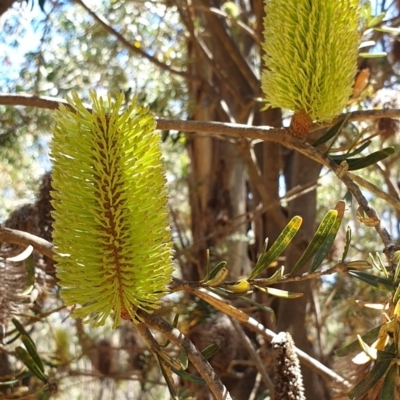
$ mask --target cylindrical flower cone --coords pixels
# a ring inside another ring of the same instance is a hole
[[[342,111],[352,93],[352,87],[357,68],[356,63],[360,38],[358,30],[358,0],[265,0],[264,39],[262,46],[265,52],[264,59],[265,66],[262,76],[262,87],[267,107],[283,108],[294,111],[291,128],[293,134],[302,138],[308,133],[313,121],[320,122],[330,121]]]
[[[159,307],[161,297],[167,292],[173,270],[171,255],[172,244],[167,205],[166,181],[160,146],[160,137],[155,131],[155,121],[147,111],[133,103],[123,113],[119,112],[124,104],[123,95],[118,95],[114,103],[109,95],[105,101],[92,92],[93,110],[89,112],[75,94],[67,101],[73,110],[62,106],[55,116],[56,124],[51,150],[53,165],[53,183],[54,228],[53,237],[56,251],[57,275],[60,280],[61,295],[67,305],[79,305],[73,314],[98,326],[103,325],[111,312],[114,316],[114,328],[125,318],[136,322],[138,309],[150,313]]]

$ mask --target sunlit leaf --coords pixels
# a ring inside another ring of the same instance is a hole
[[[357,338],[360,346],[364,352],[370,359],[375,360],[377,359],[377,349],[371,347],[366,343],[363,341],[360,335],[357,335]]]
[[[398,279],[400,272],[400,251],[396,251],[395,253],[392,261],[395,262],[397,262],[393,279],[393,282],[396,283]]]
[[[29,245],[24,251],[17,255],[16,256],[7,258],[7,261],[16,262],[20,262],[25,260],[32,254],[34,249],[33,246]]]
[[[335,223],[337,218],[338,212],[337,210],[329,210],[320,224],[317,230],[309,244],[304,252],[293,268],[290,274],[294,273],[301,268],[314,256],[325,240]]]
[[[283,298],[288,299],[293,299],[298,298],[303,296],[303,293],[290,292],[285,290],[275,288],[267,287],[262,287],[255,285],[254,286],[254,287],[265,293],[275,297]]]
[[[251,286],[247,279],[241,279],[237,281],[236,282],[223,285],[223,288],[236,295],[245,295],[250,292]]]
[[[391,34],[397,35],[400,34],[400,28],[391,27],[387,26],[383,26],[379,27],[375,27],[374,30],[379,32]]]
[[[298,216],[294,216],[291,220],[286,226],[275,242],[272,245],[268,251],[260,257],[256,265],[250,274],[248,279],[252,279],[258,275],[268,267],[285,249],[294,237],[300,228],[302,222],[302,218]]]
[[[358,53],[358,56],[365,59],[370,59],[383,58],[387,56],[387,53],[385,52],[377,52],[373,53],[365,52],[362,52]]]
[[[268,278],[258,279],[257,281],[257,285],[260,286],[265,287],[263,286],[268,286],[275,283],[281,279],[283,275],[284,271],[284,267],[283,266],[277,270],[272,276]]]
[[[338,357],[341,357],[349,355],[357,351],[359,351],[359,343],[358,339],[357,339],[344,347],[335,351],[335,355]],[[382,326],[383,325],[379,325],[365,334],[361,336],[362,340],[366,343],[370,345],[378,338],[379,332]]]
[[[207,278],[201,282],[204,283],[202,284],[209,286],[217,286],[223,282],[226,278],[227,277],[229,272],[227,268],[225,267],[227,263],[226,261],[221,261],[207,273]]]
[[[342,200],[338,202],[335,208],[338,213],[337,218],[332,227],[329,233],[321,246],[317,251],[313,260],[310,271],[313,272],[319,267],[330,250],[339,230],[343,219],[345,208],[345,201]]]
[[[217,286],[224,282],[229,274],[229,270],[224,266],[227,264],[224,260],[216,266],[211,270],[209,278],[207,281],[203,282],[204,285],[212,287]]]
[[[397,285],[396,291],[395,292],[393,296],[393,303],[395,304],[399,301],[400,295],[400,285]]]
[[[370,28],[375,27],[375,26],[380,24],[383,20],[385,18],[386,14],[385,12],[382,13],[372,18],[368,21],[367,27]],[[378,30],[378,28],[375,28],[375,30]]]

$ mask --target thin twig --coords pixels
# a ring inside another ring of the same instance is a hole
[[[251,144],[249,140],[242,140],[238,142],[236,148],[244,161],[247,167],[250,180],[252,182],[261,198],[263,204],[266,205],[273,203],[273,199],[267,187],[266,187],[257,164],[255,157],[254,151],[251,147]],[[270,214],[272,221],[278,228],[278,229],[283,230],[287,222],[286,217],[278,210],[279,211]]]
[[[32,107],[53,110],[58,109],[61,104],[67,106],[69,106],[66,100],[59,98],[43,96],[39,96],[28,94],[0,94],[0,105],[19,106]]]
[[[234,64],[244,80],[244,84],[250,85],[254,92],[258,91],[260,86],[259,81],[255,74],[241,53],[237,45],[225,28],[223,23],[217,15],[210,13],[208,19],[210,32],[216,36],[216,40],[221,41],[223,54],[230,58],[224,61],[229,65]],[[201,3],[207,8],[212,8],[212,2],[209,0],[202,0]],[[241,83],[235,79],[237,85]]]
[[[250,340],[243,330],[242,326],[238,323],[235,319],[231,318],[231,321],[238,335],[239,339],[248,352],[250,357],[255,365],[258,371],[261,375],[263,382],[265,386],[269,391],[269,396],[271,400],[275,399],[274,398],[274,386],[272,381],[264,367],[263,363],[258,355],[255,350]]]
[[[44,239],[23,231],[16,230],[4,227],[0,227],[0,243],[3,242],[25,246],[31,245],[40,253],[54,261],[54,248],[53,244]]]
[[[232,95],[237,103],[243,105],[243,99],[238,92],[236,87],[232,83],[222,72],[215,61],[214,56],[202,39],[196,32],[193,11],[191,3],[187,0],[186,5],[188,12],[186,18],[179,1],[174,2],[180,14],[182,22],[186,25],[191,40],[194,46],[194,57],[196,58],[195,62],[198,64],[203,64],[205,62],[209,65],[216,76]],[[213,89],[207,79],[204,79],[209,89]],[[207,74],[207,68],[204,68],[203,74]],[[216,93],[209,93],[217,97]]]
[[[347,174],[348,177],[361,186],[367,189],[385,201],[393,206],[396,210],[400,212],[400,201],[391,196],[380,189],[370,182],[359,176],[349,172]]]
[[[297,148],[289,146],[300,141],[298,139],[288,140],[292,137],[287,128],[273,128],[266,126],[260,126],[254,127],[246,125],[216,122],[202,121],[169,120],[159,118],[157,121],[157,129],[164,130],[175,130],[180,131],[206,134],[223,135],[235,138],[246,138],[265,141],[272,141],[281,143],[295,149]],[[64,99],[51,97],[41,97],[28,94],[0,94],[0,105],[21,106],[33,107],[53,110],[58,109],[60,104],[68,105]],[[347,114],[342,114],[336,118],[331,123],[317,124],[314,125],[315,129],[320,129],[331,125],[349,115],[349,121],[372,120],[382,118],[400,118],[400,109],[385,109],[381,110],[367,110],[351,112]]]
[[[344,262],[345,263],[338,263],[332,267],[327,269],[315,272],[304,273],[300,275],[293,276],[289,275],[285,275],[277,282],[274,284],[279,284],[293,282],[298,282],[308,280],[312,280],[321,278],[323,276],[332,275],[330,274],[345,272],[351,269],[357,269],[354,263],[352,267],[352,265],[348,263]],[[268,282],[268,279],[258,278],[251,280],[250,279],[249,283],[261,286]],[[229,282],[227,281],[226,284],[231,284],[235,281]]]
[[[130,42],[121,34],[112,27],[109,24],[104,18],[100,16],[89,8],[82,0],[75,0],[75,2],[81,5],[106,31],[112,35],[126,48],[131,52],[139,55],[147,59],[154,64],[163,70],[167,71],[171,73],[182,77],[190,81],[196,81],[200,82],[202,81],[198,78],[185,72],[180,71],[172,68],[155,57],[147,53],[140,48],[135,46]]]
[[[213,394],[216,400],[232,400],[232,398],[228,391],[219,378],[211,366],[208,362],[197,349],[192,342],[181,333],[181,332],[159,317],[155,315],[150,315],[143,312],[138,313],[148,327],[157,330],[173,343],[186,351],[187,357],[197,370],[202,378],[205,380],[208,387]]]
[[[157,128],[163,130],[174,130],[183,131],[188,133],[192,132],[223,135],[236,138],[245,139],[243,138],[277,142],[287,147],[297,151],[332,170],[342,181],[352,193],[361,207],[369,218],[374,218],[379,221],[376,211],[371,207],[355,182],[348,176],[344,170],[326,155],[316,148],[309,144],[298,139],[290,134],[288,128],[271,129],[268,127],[251,127],[246,125],[226,123],[199,121],[189,121],[157,119]],[[0,104],[26,105],[30,101],[30,106],[46,108],[58,108],[59,103],[58,99],[54,99],[54,103],[50,105],[51,101],[47,98],[43,100],[34,96],[22,95],[0,95]],[[385,117],[400,117],[400,110],[383,109],[385,110],[374,110],[358,111],[350,113],[350,120],[373,119]],[[390,258],[393,254],[395,248],[395,244],[386,229],[380,223],[374,226],[385,246],[386,255]],[[332,122],[334,122],[344,117],[344,113]]]

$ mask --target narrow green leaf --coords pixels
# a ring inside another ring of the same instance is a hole
[[[48,380],[47,376],[46,376],[29,354],[25,349],[20,346],[16,347],[15,352],[20,360],[25,364],[25,365],[37,378],[46,383]]]
[[[312,263],[310,271],[313,272],[319,267],[330,250],[339,230],[343,219],[345,208],[345,201],[342,200],[338,202],[335,208],[338,212],[337,218],[332,227],[328,235],[321,246],[317,251]]]
[[[258,285],[264,287],[264,286],[268,286],[275,283],[281,279],[283,275],[284,271],[284,267],[282,266],[270,277],[268,278],[258,279],[257,282]]]
[[[204,385],[205,383],[205,381],[201,378],[197,376],[193,375],[181,370],[174,370],[173,368],[173,372],[179,376],[183,379],[189,382],[200,385]]]
[[[379,361],[386,360],[393,360],[396,358],[396,354],[392,352],[388,351],[378,350],[377,351],[376,359]]]
[[[179,313],[177,313],[174,318],[173,323],[172,321],[172,325],[175,329],[177,327],[179,319],[179,315],[180,317]]]
[[[377,349],[371,347],[366,343],[363,341],[360,335],[357,335],[357,338],[360,346],[363,351],[370,359],[375,360],[377,359]]]
[[[171,380],[170,374],[169,374],[164,365],[162,360],[157,354],[158,361],[160,368],[160,369],[165,380],[170,393],[172,399],[175,400],[179,400],[179,397],[176,391],[174,384]]]
[[[275,288],[267,287],[262,287],[255,285],[254,286],[254,287],[265,293],[275,297],[290,299],[298,298],[303,296],[303,293],[290,292],[285,290]]]
[[[397,304],[398,300],[399,302],[400,294],[400,284],[399,286],[398,284],[395,292],[393,296],[393,304]]]
[[[244,296],[243,293],[234,293],[229,290],[222,287],[207,287],[207,291],[208,290],[222,297],[230,299],[243,298],[245,298],[245,294]]]
[[[31,346],[35,347],[36,348],[35,344],[31,338],[29,334],[25,329],[21,323],[16,318],[12,318],[12,322],[20,334],[26,336],[31,342]]]
[[[11,385],[13,386],[19,382],[18,378],[13,380],[3,381],[0,382],[0,387],[3,386],[11,386]]]
[[[359,147],[355,150],[351,152],[343,154],[337,155],[330,155],[330,157],[331,159],[339,164],[343,161],[360,153],[369,146],[372,142],[373,141],[369,140],[368,141],[364,143]]]
[[[383,58],[387,56],[387,53],[385,52],[377,52],[373,53],[365,52],[360,52],[359,51],[358,56],[362,58],[367,59]]]
[[[380,27],[375,27],[374,30],[380,32],[384,33],[393,34],[397,35],[400,34],[400,29],[398,28],[387,26],[382,26]]]
[[[398,374],[399,376],[398,366],[395,362],[389,369],[386,374],[382,387],[379,400],[392,400],[396,398],[397,384]]]
[[[210,274],[208,280],[210,280],[214,278],[218,275],[219,271],[227,265],[227,262],[225,261],[220,261],[215,267],[214,266],[210,272]]]
[[[212,286],[217,286],[224,282],[227,277],[229,273],[229,270],[225,267],[227,263],[226,261],[222,261],[216,265],[207,275],[208,275],[208,279],[204,281],[200,282],[207,286],[214,287]]]
[[[337,210],[329,210],[320,224],[317,230],[309,244],[304,252],[293,268],[290,274],[294,273],[305,265],[316,253],[321,246],[331,230],[335,223],[337,218],[338,213]]]
[[[368,22],[367,26],[368,28],[372,28],[378,25],[382,22],[386,15],[386,13],[384,12],[372,18]]]
[[[368,21],[372,19],[373,18],[372,13],[371,5],[370,1],[367,1],[360,5],[360,13],[365,20]]]
[[[35,264],[33,256],[33,253],[28,256],[26,260],[27,274],[24,291],[20,294],[20,296],[24,296],[30,293],[32,290],[34,286],[35,280]]]
[[[273,309],[257,302],[250,298],[244,296],[240,298],[242,299],[241,300],[255,306],[260,309],[260,310],[265,311],[271,315],[271,320],[274,324],[276,321],[276,317],[275,313]]]
[[[374,152],[367,156],[354,159],[347,159],[348,166],[349,166],[348,170],[351,171],[362,169],[374,164],[394,154],[396,150],[392,147],[387,147],[387,148]]]
[[[344,347],[335,351],[335,355],[338,357],[343,357],[351,354],[360,350],[358,338],[352,342]],[[377,340],[379,333],[380,330],[383,324],[376,327],[365,334],[361,336],[362,340],[366,343],[370,345]]]
[[[285,249],[294,237],[300,228],[302,223],[302,217],[296,216],[291,219],[277,239],[272,245],[269,250],[260,257],[257,263],[252,271],[247,279],[252,279],[266,269]]]
[[[40,357],[37,352],[36,347],[31,338],[25,335],[21,335],[21,339],[27,351],[42,372],[44,372],[44,366],[42,361]]]
[[[364,272],[361,271],[349,270],[348,273],[353,276],[370,285],[377,288],[384,290],[390,289],[391,291],[393,288],[393,284],[391,279],[377,276]]]
[[[220,347],[215,343],[208,346],[204,349],[201,352],[201,353],[206,360],[210,359],[215,353],[219,351]]]
[[[379,267],[380,265],[380,270],[384,273],[385,277],[389,277],[389,275],[387,271],[386,266],[385,266],[379,253],[375,253],[376,257],[378,261]]]
[[[381,268],[380,266],[376,261],[374,257],[370,252],[369,254],[369,259],[371,263],[371,264],[374,268],[380,272],[381,272]]]
[[[326,142],[339,134],[343,128],[346,124],[349,118],[349,115],[346,115],[346,117],[340,120],[326,131],[326,133],[324,134],[312,144],[315,148],[316,147]]]
[[[5,341],[5,344],[8,345],[12,344],[14,342],[21,336],[20,332],[17,331],[17,334],[13,337],[7,341]]]
[[[354,400],[359,398],[363,396],[372,388],[376,385],[379,380],[383,377],[390,367],[391,363],[391,360],[381,361],[377,362],[369,373],[365,376],[363,380],[356,385],[348,394],[349,398]]]
[[[393,282],[396,283],[398,279],[400,272],[400,258],[397,262],[394,275]],[[396,252],[395,254],[396,256],[396,253],[400,254],[400,251]]]
[[[186,352],[184,349],[181,349],[181,350],[178,356],[178,360],[181,362],[183,370],[186,370],[188,366],[188,360]]]
[[[350,226],[347,226],[346,231],[345,239],[345,243],[341,260],[342,263],[344,263],[348,253],[350,247],[351,241],[351,237],[352,235]]]
[[[210,258],[209,249],[207,249],[206,254],[207,261],[206,266],[206,275],[203,281],[207,281],[209,279],[211,268],[210,262]]]

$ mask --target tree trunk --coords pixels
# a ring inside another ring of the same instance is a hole
[[[306,323],[307,311],[310,301],[311,287],[308,281],[283,284],[283,289],[290,291],[303,293],[303,296],[294,300],[280,300],[277,317],[277,331],[288,331],[292,336],[296,346],[312,356],[316,356],[314,350],[307,337]],[[316,198],[316,191],[315,189],[296,198],[289,203],[288,209],[290,218],[296,215],[303,217],[303,223],[299,232],[291,243],[286,253],[285,272],[289,272],[303,253],[312,237],[315,232],[316,210],[317,203]],[[320,173],[321,169],[320,165],[299,153],[293,153],[293,168],[290,175],[290,180],[293,187],[304,185],[308,186],[316,183]],[[324,384],[321,379],[308,369],[302,367],[302,370],[307,399],[328,399]],[[306,271],[306,267],[302,268]]]

